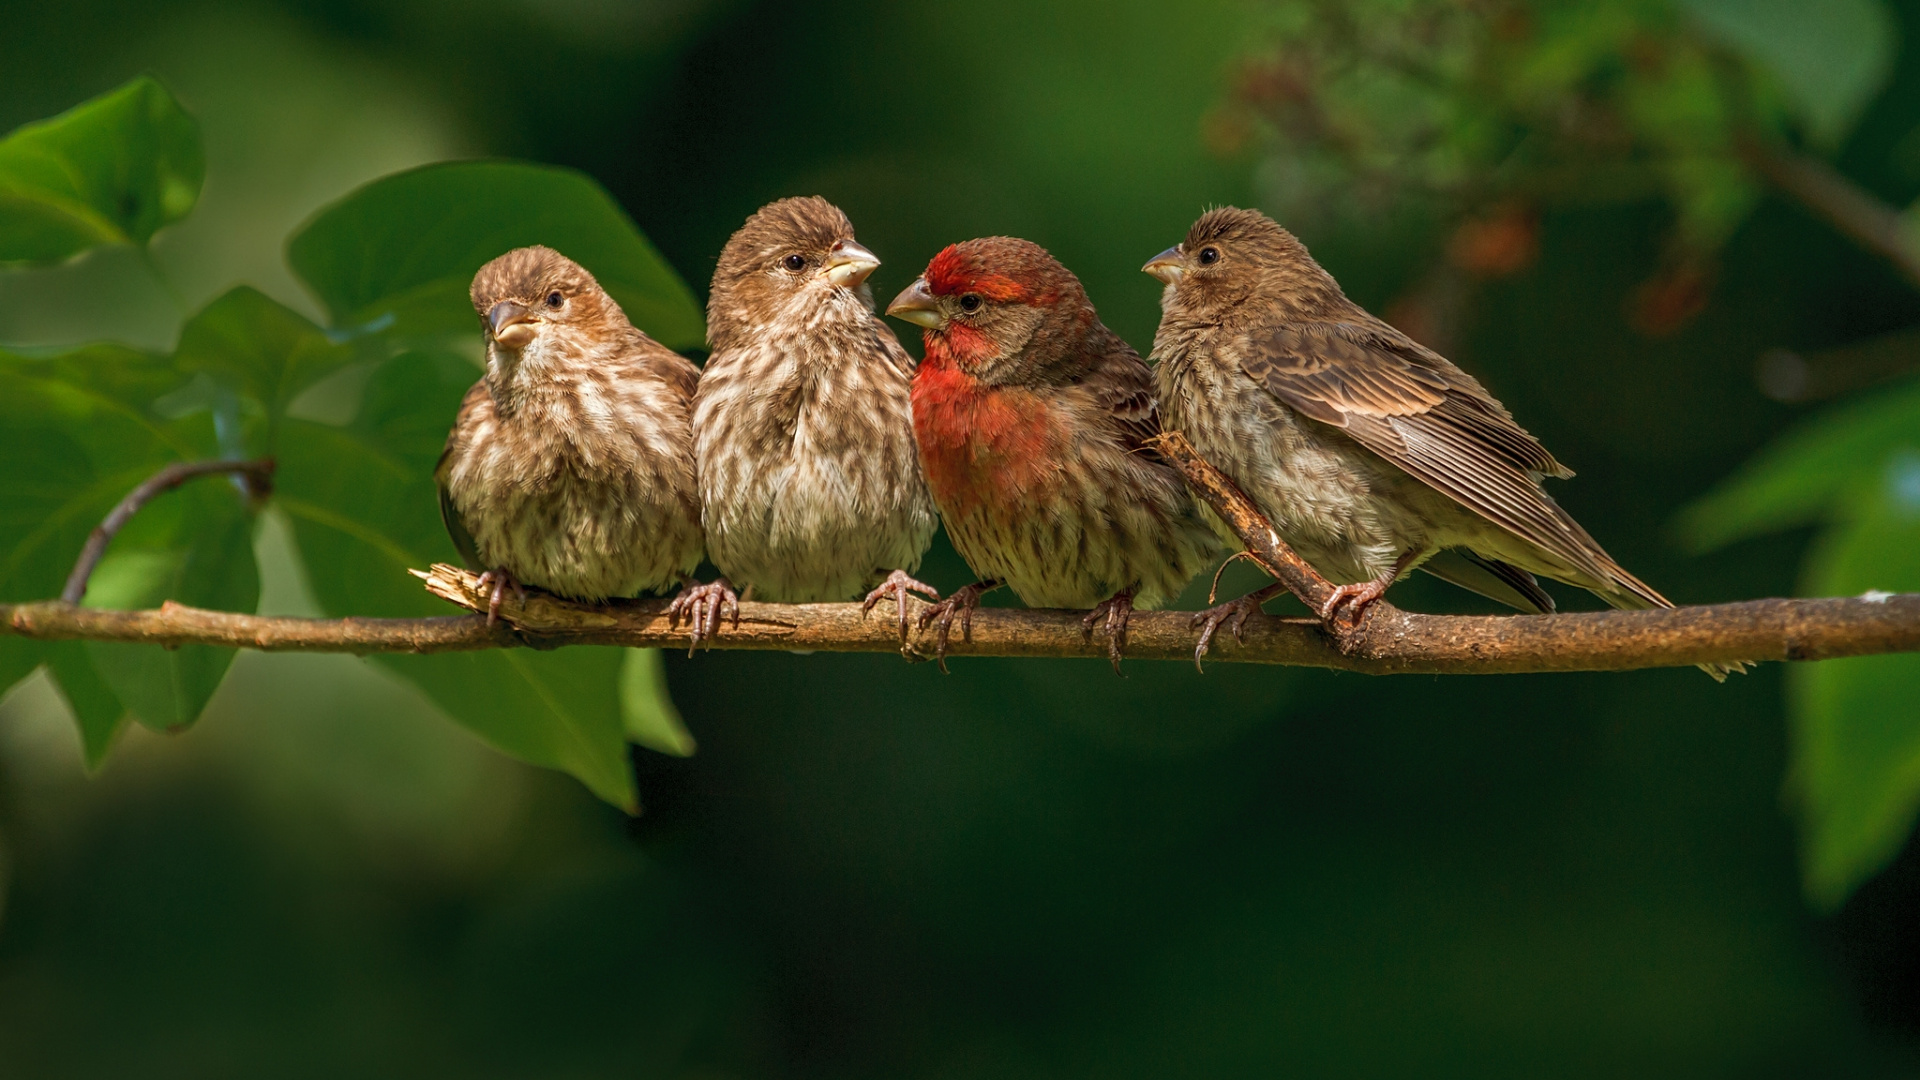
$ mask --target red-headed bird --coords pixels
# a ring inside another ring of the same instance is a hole
[[[1029,606],[1092,609],[1085,622],[1088,633],[1104,614],[1111,662],[1118,671],[1130,610],[1156,608],[1174,597],[1223,548],[1178,473],[1145,443],[1160,431],[1151,372],[1132,348],[1101,324],[1078,279],[1039,245],[1020,239],[993,236],[947,247],[889,307],[887,313],[924,326],[925,353],[912,387],[913,425],[925,474],[953,544],[979,579],[921,615],[922,627],[939,619],[938,649],[944,657],[952,619],[959,614],[964,632],[981,593],[1005,583]]]

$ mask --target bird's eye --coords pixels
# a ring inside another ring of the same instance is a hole
[[[798,273],[806,267],[806,261],[804,257],[798,254],[789,254],[783,260],[783,264],[789,271]]]
[[[982,300],[980,296],[976,294],[969,293],[962,296],[960,300],[960,305],[963,310],[970,313],[978,310],[982,304]]]
[[[547,307],[557,310],[563,306],[564,302],[564,297],[562,293],[558,291],[554,291],[547,296],[545,302]]]
[[[1198,260],[1202,265],[1210,265],[1218,261],[1220,257],[1220,253],[1217,248],[1209,246],[1199,251]]]

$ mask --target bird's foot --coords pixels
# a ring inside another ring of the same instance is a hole
[[[936,589],[911,577],[904,570],[894,569],[883,582],[868,593],[862,605],[863,619],[883,598],[891,598],[896,606],[900,639],[903,645],[907,642],[909,628],[909,596],[914,592],[923,592],[931,603],[938,603],[941,599]]]
[[[1128,626],[1133,608],[1131,592],[1123,591],[1095,606],[1083,619],[1083,641],[1090,641],[1095,624],[1104,617],[1106,621],[1105,629],[1108,639],[1108,655],[1115,675],[1121,674],[1121,665],[1126,643]]]
[[[477,583],[480,589],[489,594],[487,624],[490,628],[498,622],[500,612],[506,593],[510,589],[518,601],[524,604],[528,595],[524,587],[505,567],[497,567],[481,574]]]
[[[688,619],[690,636],[689,657],[703,640],[710,642],[716,635],[727,610],[731,609],[733,625],[737,628],[740,620],[739,597],[724,576],[707,585],[689,581],[668,606],[670,625],[677,626],[683,616]]]
[[[979,605],[979,597],[999,586],[998,581],[980,581],[961,587],[945,599],[930,605],[922,611],[917,621],[917,629],[924,631],[931,625],[936,625],[935,657],[943,674],[948,671],[945,661],[949,643],[951,626],[956,616],[960,617],[963,641],[971,641],[971,614]]]
[[[1285,586],[1277,582],[1232,601],[1226,602],[1196,613],[1191,620],[1191,626],[1200,631],[1194,655],[1197,670],[1204,671],[1202,662],[1218,629],[1227,625],[1237,643],[1244,644],[1244,626],[1249,617],[1260,610],[1263,603],[1285,590]]]
[[[1332,623],[1345,622],[1348,626],[1357,627],[1365,616],[1367,609],[1384,595],[1391,582],[1375,579],[1363,583],[1337,585],[1317,612],[1323,622]]]

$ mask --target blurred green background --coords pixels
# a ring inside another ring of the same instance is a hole
[[[1020,1077],[1313,1076],[1893,1076],[1920,1073],[1920,856],[1904,854],[1830,916],[1804,901],[1783,784],[1788,733],[1780,666],[1717,686],[1693,670],[1444,680],[1147,663],[959,661],[951,676],[883,657],[713,654],[668,658],[673,693],[701,747],[690,760],[635,751],[645,815],[629,820],[566,777],[517,765],[482,747],[384,671],[354,658],[242,655],[195,733],[174,739],[131,729],[99,776],[85,777],[74,727],[44,679],[24,684],[0,708],[0,1071],[10,1076]],[[882,259],[875,294],[900,289],[944,243],[995,232],[1039,240],[1082,276],[1106,323],[1144,349],[1158,320],[1157,285],[1136,269],[1214,203],[1275,204],[1274,159],[1219,132],[1234,72],[1284,3],[791,4],[694,0],[67,3],[58,10],[1,0],[0,131],[51,114],[148,70],[167,82],[204,126],[209,171],[201,208],[154,246],[173,297],[128,249],[105,249],[58,270],[0,271],[0,343],[53,345],[101,336],[166,348],[182,314],[241,281],[317,315],[282,263],[281,239],[316,208],[376,175],[443,157],[512,156],[579,167],[606,185],[700,294],[729,232],[767,199],[816,192],[841,204]],[[1535,257],[1448,307],[1448,347],[1581,477],[1554,490],[1620,560],[1683,604],[1793,593],[1810,532],[1786,533],[1690,558],[1673,536],[1674,515],[1804,412],[1760,392],[1754,364],[1769,349],[1821,350],[1920,322],[1920,292],[1795,206],[1769,199],[1727,239],[1705,308],[1654,336],[1633,329],[1632,302],[1669,243],[1669,214],[1653,196],[1543,212]],[[1444,236],[1428,217],[1387,213],[1366,228],[1337,218],[1291,222],[1361,303],[1418,316]],[[1896,204],[1920,193],[1920,50],[1908,50],[1835,160]],[[261,536],[264,611],[314,611],[272,521]],[[1484,610],[1470,597],[1414,580],[1393,598],[1416,610]],[[950,589],[968,574],[942,540],[920,576]],[[1920,5],[1897,15],[1913,40]]]

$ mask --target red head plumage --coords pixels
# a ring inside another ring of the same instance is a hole
[[[1078,292],[1078,284],[1070,273],[1041,246],[1026,240],[1009,237],[986,237],[948,246],[933,258],[925,273],[928,289],[934,296],[957,296],[973,292],[988,301],[999,303],[1022,303],[1042,307],[1053,307],[1069,292]]]

